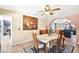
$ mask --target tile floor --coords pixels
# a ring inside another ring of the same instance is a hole
[[[23,49],[24,47],[32,46],[33,44],[32,41],[26,42],[21,44],[13,45],[12,46],[10,45],[10,39],[8,35],[7,36],[4,36],[4,38],[2,39],[2,41],[1,41],[1,53],[25,53],[25,51]],[[74,53],[78,53],[79,52],[79,44],[77,44],[77,46],[74,48],[74,51],[73,51]],[[68,46],[69,46],[69,41],[66,41]],[[30,45],[29,43],[31,43]],[[28,44],[29,44],[29,45]]]

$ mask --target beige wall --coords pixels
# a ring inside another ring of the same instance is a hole
[[[20,16],[18,16],[14,18],[19,18],[21,19],[17,19],[12,22],[14,23],[13,26],[14,24],[13,29],[14,27],[13,32],[14,32],[13,35],[13,44],[14,44],[27,41],[32,40],[32,31],[34,31],[38,33],[38,30],[24,30],[23,32],[23,20],[22,15]],[[42,20],[38,20],[38,29],[44,29],[45,25],[45,23],[43,22],[46,22]],[[17,29],[20,28],[20,30]]]
[[[45,20],[40,19],[42,20],[38,19],[38,30],[23,30],[23,15],[18,13],[14,13],[2,12],[1,15],[8,15],[12,16],[12,43],[13,45],[21,43],[32,40],[32,33],[33,31],[37,33],[38,35],[39,33],[39,29],[45,29]],[[20,31],[19,29],[20,27]],[[32,17],[33,17],[33,16],[32,15]]]
[[[13,17],[13,37],[12,44],[16,44],[21,43],[32,40],[32,33],[33,31],[37,33],[38,34],[39,33],[39,29],[45,29],[45,21],[43,20],[38,19],[38,30],[23,30],[23,16],[19,14],[14,14]],[[20,31],[19,29],[20,27]]]

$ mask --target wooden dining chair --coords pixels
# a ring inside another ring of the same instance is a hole
[[[36,35],[36,33],[32,32],[33,42],[35,48],[38,49],[38,41]]]
[[[49,52],[60,53],[62,53],[64,49],[62,46],[63,39],[63,32],[61,30],[57,30],[56,34],[58,35],[58,36],[55,42],[54,43],[54,44],[50,50]],[[62,47],[62,50],[61,48]]]
[[[64,36],[63,31],[58,27],[55,31],[55,32],[58,36],[56,43],[56,44],[58,48],[62,45],[64,45],[64,42],[65,40],[63,36]]]
[[[45,43],[41,42],[37,39],[37,37],[36,33],[32,32],[33,42],[35,49],[38,50],[38,53],[40,49],[45,49]]]
[[[61,30],[59,30],[58,35],[58,37],[56,43],[56,47],[59,48],[60,48],[62,44],[62,41],[63,37],[62,39],[63,33],[62,34]]]

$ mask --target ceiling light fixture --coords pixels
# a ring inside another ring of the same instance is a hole
[[[54,12],[60,10],[60,8],[53,8],[49,5],[45,5],[45,6],[44,10],[40,11],[37,12],[42,14],[41,15],[47,14],[52,15],[53,15]]]

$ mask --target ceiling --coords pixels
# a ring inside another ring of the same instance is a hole
[[[79,6],[77,5],[53,5],[53,7],[60,8],[60,11],[55,12],[54,15],[42,15],[44,16],[38,15],[36,14],[38,10],[39,11],[44,10],[44,5],[0,5],[0,13],[5,12],[13,12],[18,13],[24,15],[28,15],[33,16],[44,19],[52,19],[52,17],[56,18],[60,18],[66,16],[74,14],[79,13]]]

